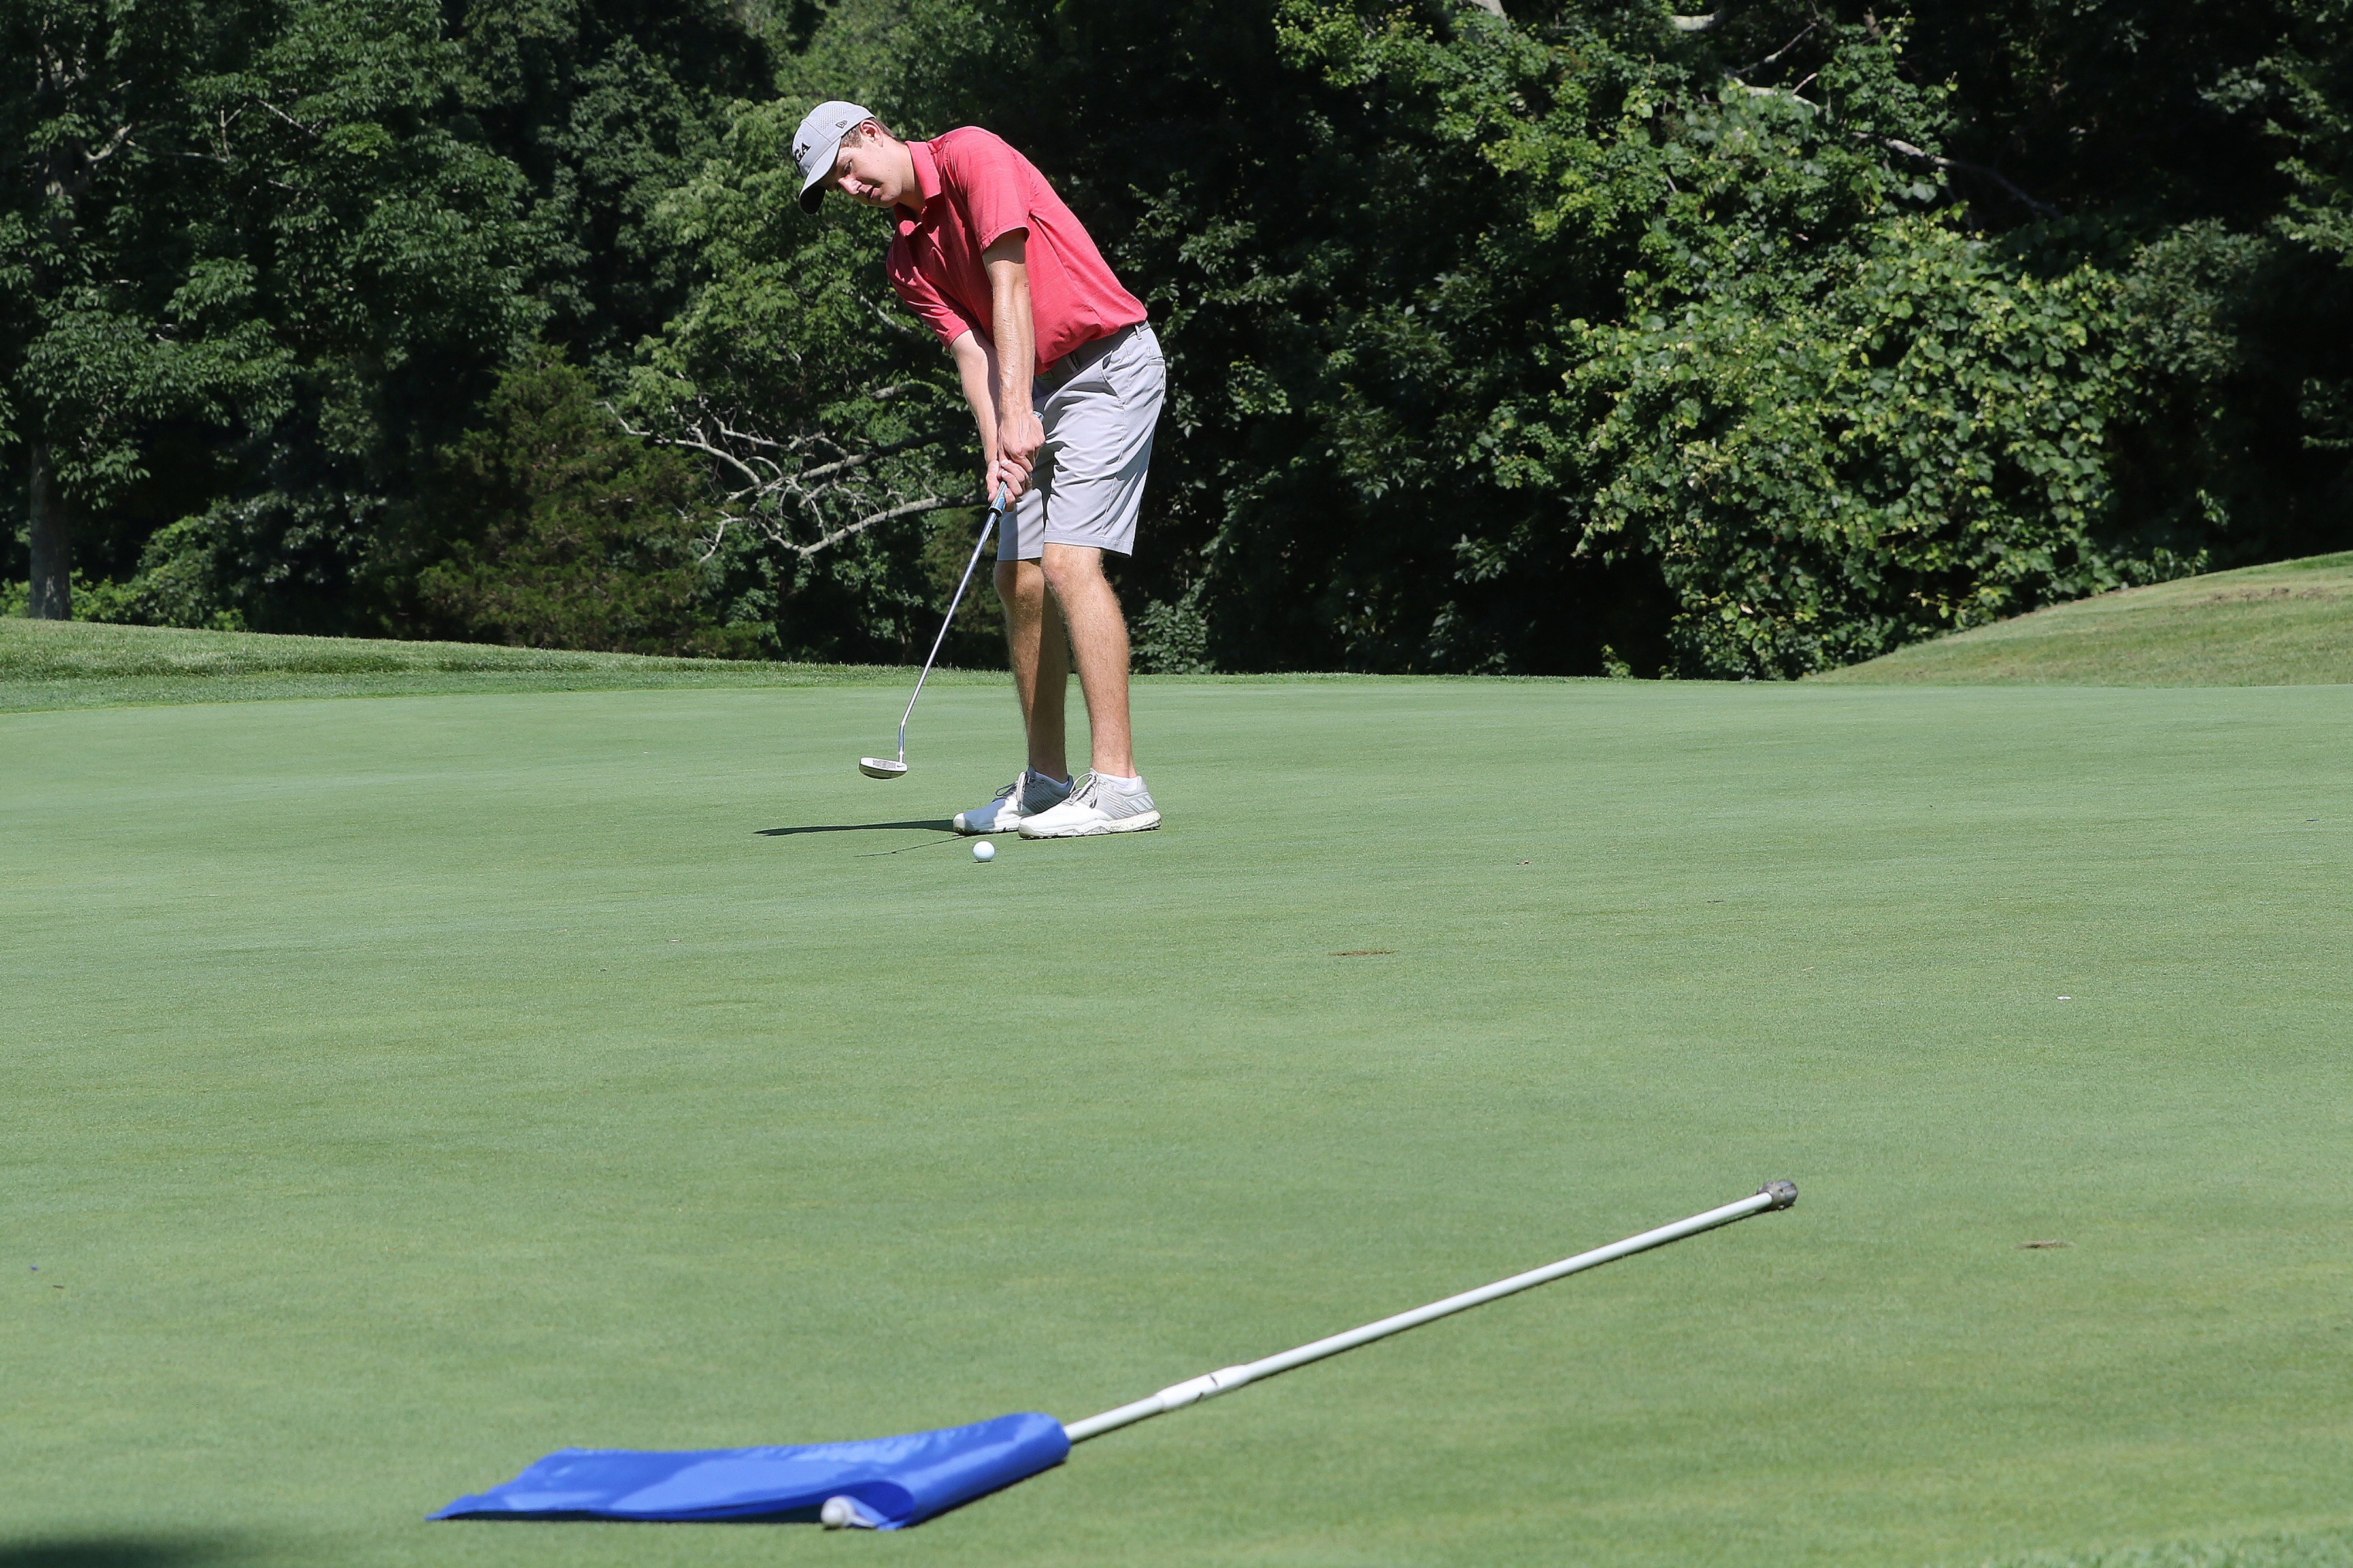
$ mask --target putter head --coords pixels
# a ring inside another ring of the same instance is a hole
[[[908,765],[901,760],[870,757],[860,757],[859,763],[860,771],[869,777],[883,780],[892,780],[903,776],[908,771]]]

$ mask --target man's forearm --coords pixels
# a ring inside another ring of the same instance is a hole
[[[1027,232],[1017,230],[999,238],[983,252],[984,265],[991,293],[991,341],[997,352],[996,387],[1001,418],[1012,410],[1029,410],[1035,356],[1034,316],[1026,265]]]
[[[1034,319],[1025,264],[1017,263],[990,268],[993,303],[992,340],[1003,351],[997,354],[994,382],[999,410],[1030,408],[1035,359]]]
[[[958,338],[951,348],[963,390],[976,419],[982,441],[985,467],[995,463],[997,456],[999,416],[997,411],[996,356],[987,341],[976,332],[967,332]]]
[[[1031,403],[1035,346],[1035,332],[1026,265],[1026,233],[1018,229],[988,246],[983,256],[991,293],[991,324],[988,345],[994,360],[992,384],[997,422],[992,488],[1001,484],[1017,497],[1027,490],[1044,443],[1044,428]]]

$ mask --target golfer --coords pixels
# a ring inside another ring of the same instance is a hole
[[[926,142],[901,142],[862,107],[837,100],[820,105],[800,124],[793,149],[804,177],[800,205],[813,214],[828,188],[893,216],[886,270],[903,301],[947,344],[978,426],[986,467],[983,493],[1011,492],[995,570],[1027,740],[1027,765],[992,802],[955,817],[958,833],[1067,837],[1155,828],[1162,817],[1134,763],[1129,718],[1127,629],[1102,557],[1131,554],[1165,383],[1165,361],[1143,304],[1123,288],[1080,223],[1029,160],[987,130],[964,126]],[[1091,773],[1073,784],[1065,758],[1065,689],[1075,658],[1092,736]]]

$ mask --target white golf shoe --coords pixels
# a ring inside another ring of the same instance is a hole
[[[1060,838],[1146,830],[1158,827],[1162,816],[1140,778],[1134,789],[1124,789],[1090,772],[1079,780],[1065,801],[1044,811],[1022,816],[1018,830],[1024,838]]]
[[[1060,805],[1070,795],[1072,784],[1056,781],[1027,768],[984,806],[955,815],[954,827],[960,835],[974,836],[1011,832],[1027,817]]]

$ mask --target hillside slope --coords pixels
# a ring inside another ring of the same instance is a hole
[[[2353,683],[2353,552],[2214,574],[2094,596],[1902,649],[1874,661],[1810,678],[1824,682],[1900,682],[1967,685],[1999,683],[2155,686],[2242,686]]]

